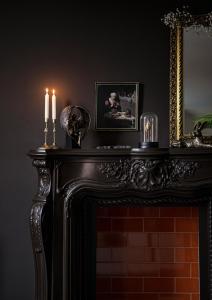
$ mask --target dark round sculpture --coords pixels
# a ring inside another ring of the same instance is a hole
[[[67,135],[71,137],[75,144],[79,147],[81,146],[81,142],[85,136],[90,126],[91,118],[89,112],[84,108],[80,106],[71,106],[69,105],[62,110],[60,117],[60,122],[61,126],[65,131]]]

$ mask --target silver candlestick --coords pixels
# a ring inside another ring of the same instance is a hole
[[[44,136],[44,143],[40,148],[48,149],[49,147],[48,142],[47,144],[48,134],[48,120],[45,120]]]
[[[52,120],[53,124],[53,142],[51,148],[56,149],[58,148],[56,144],[56,119],[54,119]]]

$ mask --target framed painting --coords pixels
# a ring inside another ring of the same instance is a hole
[[[97,82],[96,85],[96,130],[113,131],[138,131],[139,115],[138,107],[139,101],[139,90],[140,84],[136,82],[135,83],[129,82],[114,83],[112,82]]]

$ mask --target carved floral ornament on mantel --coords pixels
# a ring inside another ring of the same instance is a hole
[[[209,32],[211,36],[212,34],[212,11],[206,14],[202,15],[192,15],[189,11],[187,6],[183,6],[182,10],[181,10],[177,8],[175,12],[170,12],[164,15],[165,16],[161,19],[164,24],[169,27],[173,30],[177,28],[178,27],[182,27],[186,29],[187,30],[194,30],[198,33],[202,31]]]
[[[193,161],[181,160],[153,160],[149,160],[133,159],[135,160],[125,159],[127,160],[122,160],[107,162],[102,163],[99,167],[100,171],[106,179],[118,181],[118,185],[131,186],[136,189],[144,191],[149,191],[160,190],[177,184],[181,180],[186,177],[194,175],[198,167],[198,163]]]

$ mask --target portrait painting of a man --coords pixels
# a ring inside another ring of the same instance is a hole
[[[139,83],[96,83],[96,99],[97,103],[96,116],[96,130],[138,130],[138,107],[139,87]]]

